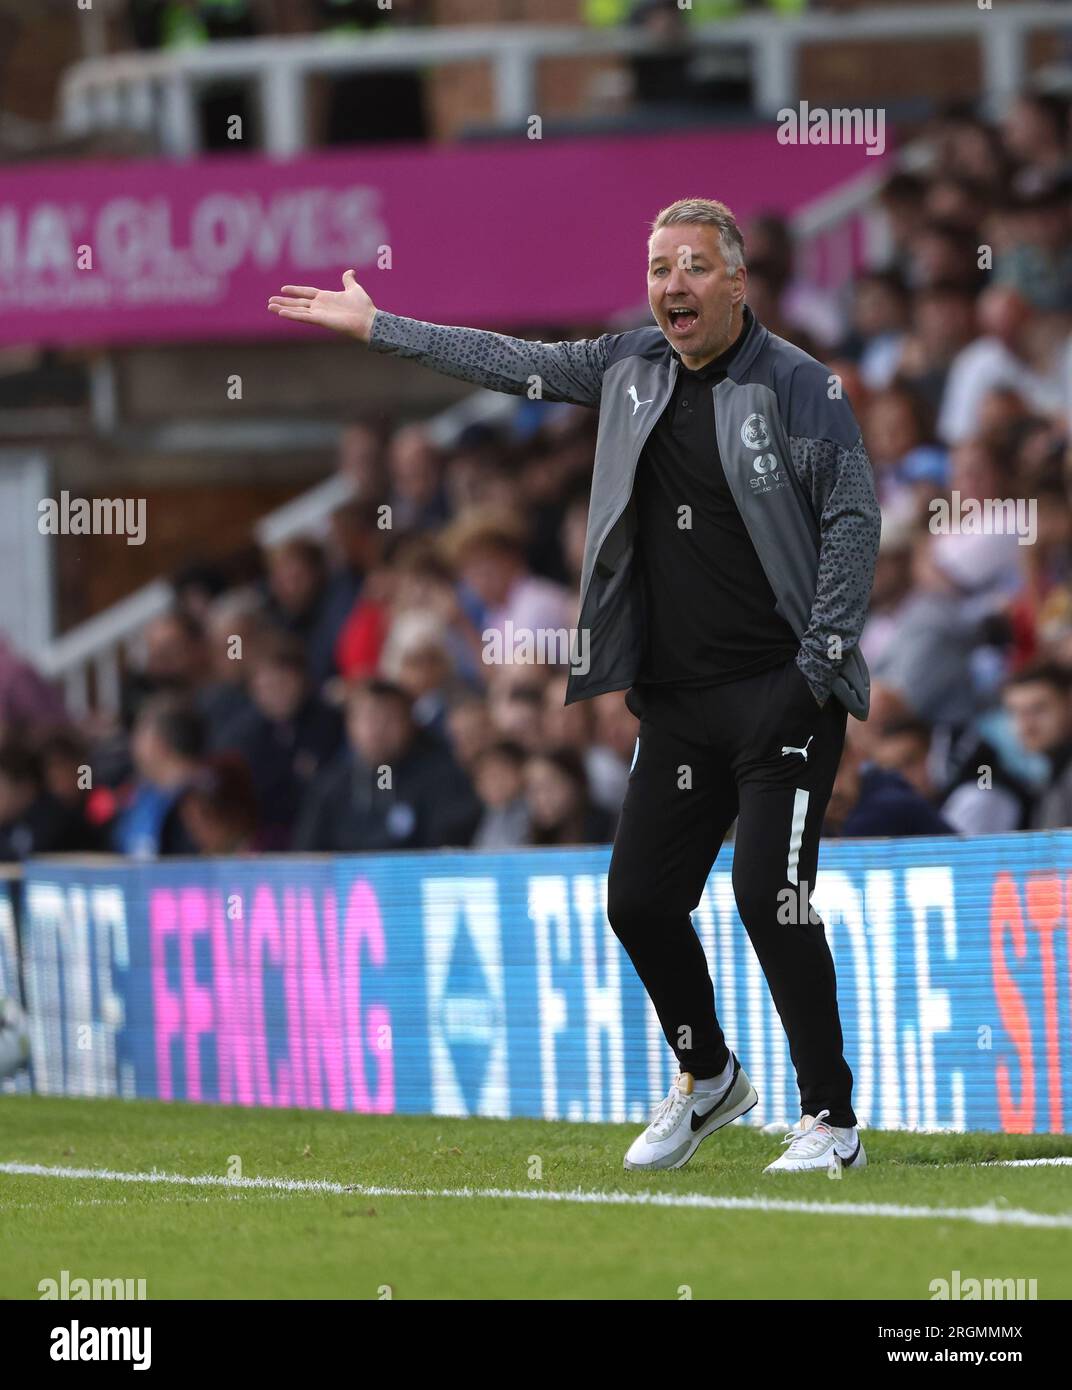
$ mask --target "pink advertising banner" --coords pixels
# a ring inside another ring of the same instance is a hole
[[[774,124],[744,131],[350,151],[282,163],[252,156],[218,157],[191,162],[89,162],[8,169],[0,182],[0,344],[93,345],[286,336],[303,330],[266,313],[266,299],[285,282],[337,288],[342,271],[352,266],[380,307],[434,321],[489,326],[597,323],[644,302],[644,240],[657,209],[681,196],[700,194],[724,199],[742,219],[767,208],[790,212],[879,163],[857,145],[779,145]]]

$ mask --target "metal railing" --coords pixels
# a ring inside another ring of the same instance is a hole
[[[39,673],[61,686],[68,713],[77,719],[92,709],[117,713],[120,706],[122,672],[127,662],[139,659],[142,635],[147,625],[172,607],[176,599],[171,583],[161,578],[149,583],[38,649],[32,656]],[[331,514],[355,495],[353,482],[336,472],[265,515],[252,526],[254,541],[267,548],[298,536],[324,537]],[[466,426],[480,420],[501,420],[514,402],[500,394],[479,389],[425,422],[431,440],[447,448]]]
[[[115,713],[119,710],[124,660],[137,656],[138,640],[146,625],[169,609],[174,601],[172,585],[158,578],[53,641],[34,654],[34,664],[43,676],[61,685],[68,714],[77,719],[93,708]]]
[[[67,134],[85,134],[118,127],[153,133],[166,154],[193,157],[199,148],[196,96],[199,88],[220,80],[248,82],[257,88],[266,152],[275,157],[292,157],[310,145],[303,84],[313,75],[431,67],[484,61],[492,67],[496,118],[503,126],[517,128],[538,110],[538,71],[541,60],[558,57],[594,58],[665,52],[655,37],[635,29],[522,24],[431,28],[363,35],[351,42],[323,36],[292,36],[223,41],[195,47],[85,59],[68,68],[61,85],[61,123]],[[763,14],[689,27],[688,40],[692,51],[737,45],[750,50],[756,110],[768,117],[798,102],[798,62],[801,49],[810,44],[850,40],[928,40],[956,36],[976,39],[982,51],[982,97],[993,114],[1024,84],[1028,36],[1040,30],[1062,30],[1070,25],[1062,3],[1028,3],[982,9],[968,2],[788,16]],[[884,96],[876,79],[876,101]]]

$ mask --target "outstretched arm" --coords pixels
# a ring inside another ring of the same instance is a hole
[[[470,328],[438,325],[377,310],[351,270],[343,275],[343,291],[326,291],[304,286],[286,286],[268,301],[268,309],[281,317],[328,328],[366,343],[371,350],[409,358],[443,374],[506,393],[591,406],[598,405],[612,335],[574,342],[543,343]]]

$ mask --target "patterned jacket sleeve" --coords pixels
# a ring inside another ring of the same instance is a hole
[[[820,530],[820,548],[815,600],[796,661],[821,704],[825,704],[841,665],[858,644],[868,612],[880,535],[881,519],[870,461],[850,405],[843,399],[829,399],[827,371],[814,362],[798,366],[791,382],[789,412],[791,456],[795,472],[811,499]]]
[[[543,343],[470,328],[438,325],[377,310],[368,347],[373,351],[409,358],[443,374],[508,394],[524,395],[533,389],[533,398],[591,406],[598,406],[612,335],[604,335],[596,339]]]

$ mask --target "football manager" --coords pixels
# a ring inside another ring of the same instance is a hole
[[[574,342],[540,343],[473,329],[438,325],[378,310],[349,270],[340,292],[286,285],[268,308],[285,318],[338,330],[369,346],[484,387],[521,395],[537,380],[543,399],[599,408],[599,422],[581,586],[579,625],[589,633],[588,663],[569,675],[566,703],[622,688],[641,725],[609,869],[607,916],[646,989],[681,1071],[625,1157],[627,1169],[680,1168],[706,1138],[756,1105],[757,1094],[720,1028],[706,957],[691,920],[716,856],[736,818],[732,879],[736,903],[784,1027],[800,1093],[801,1118],[766,1171],[795,1172],[864,1166],[838,1008],[835,973],[823,923],[810,905],[822,824],[844,743],[847,715],[867,719],[870,686],[858,644],[867,611],[881,527],[872,473],[856,419],[837,382],[817,360],[766,330],[748,307],[743,237],[728,207],[698,197],[673,203],[655,218],[648,243],[647,290],[655,326]]]

